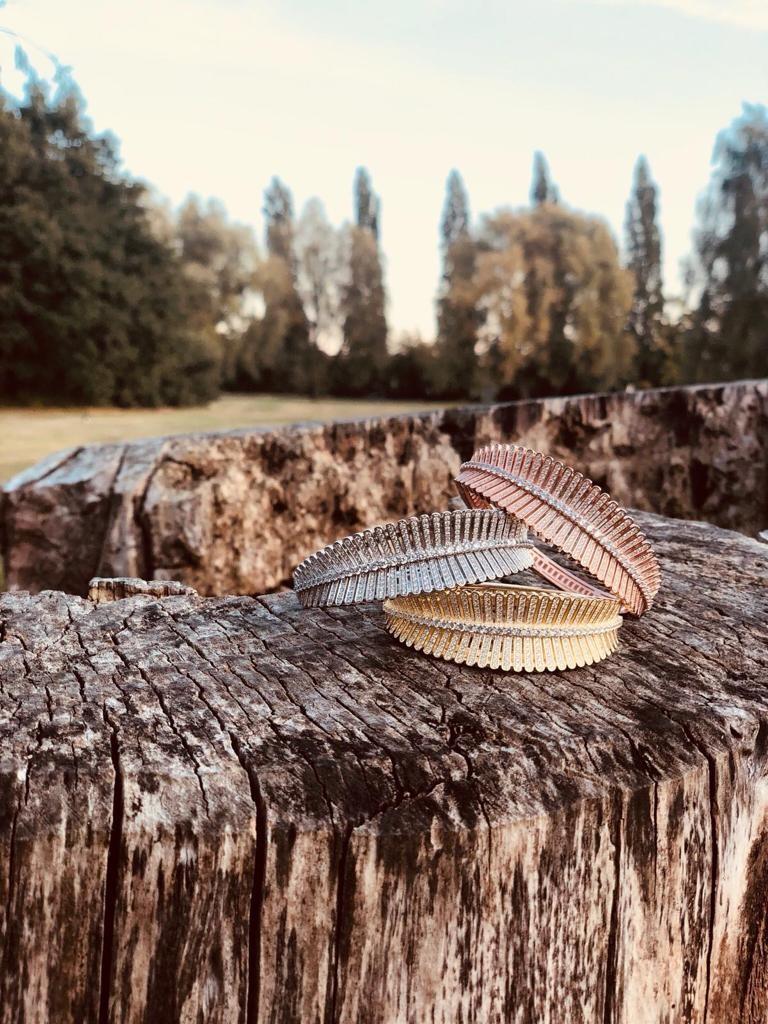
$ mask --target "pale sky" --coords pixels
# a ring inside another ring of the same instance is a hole
[[[439,276],[438,227],[447,173],[456,166],[465,178],[474,218],[501,205],[527,203],[533,150],[543,149],[565,203],[602,215],[620,237],[635,158],[645,152],[660,188],[668,290],[679,288],[679,263],[688,251],[696,198],[707,183],[714,135],[740,113],[741,103],[768,101],[768,0],[401,0],[274,0],[10,0],[0,8],[0,27],[16,32],[71,67],[97,131],[110,130],[118,139],[126,168],[178,205],[189,192],[221,198],[233,218],[254,225],[262,237],[262,191],[274,173],[292,188],[297,209],[312,195],[320,196],[334,224],[352,216],[352,177],[357,164],[368,166],[383,206],[382,227],[391,327],[434,334],[434,292]],[[12,39],[0,34],[0,73],[5,86],[15,89]],[[41,50],[26,46],[35,65],[46,72]]]

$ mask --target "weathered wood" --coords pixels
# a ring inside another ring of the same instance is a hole
[[[88,588],[88,601],[99,604],[115,601],[138,595],[163,598],[164,597],[184,595],[191,596],[196,594],[195,590],[177,581],[165,580],[144,580],[136,578],[117,577],[109,578],[94,577],[90,580]]]
[[[452,666],[401,647],[385,634],[378,607],[302,611],[290,593],[261,598],[136,597],[98,605],[58,593],[0,597],[0,1022],[15,1022],[366,1022],[541,1022],[758,1024],[768,1017],[768,550],[758,542],[713,527],[640,516],[663,561],[664,587],[651,614],[623,626],[620,653],[598,666],[563,674],[521,677]]]
[[[743,381],[725,384],[543,399],[333,424],[299,426],[272,432],[245,430],[72,448],[20,474],[0,489],[0,549],[8,590],[54,588],[85,595],[91,576],[134,576],[182,581],[204,594],[262,593],[286,583],[299,561],[330,541],[384,521],[443,508],[455,491],[453,479],[460,465],[482,444],[512,441],[543,451],[578,468],[624,505],[687,519],[701,519],[753,535],[765,528],[768,497],[768,381]]]

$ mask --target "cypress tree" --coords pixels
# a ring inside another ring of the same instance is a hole
[[[347,267],[346,278],[341,287],[340,303],[343,326],[342,347],[335,361],[334,388],[339,393],[366,395],[382,390],[387,359],[387,338],[386,301],[381,254],[379,249],[380,201],[373,191],[370,176],[362,166],[356,172],[354,183],[355,222],[347,234]]]
[[[645,156],[639,156],[635,169],[632,192],[626,208],[625,235],[627,266],[634,276],[633,300],[628,320],[628,329],[635,342],[634,380],[640,386],[655,386],[664,382],[667,353],[665,334],[662,271],[662,243],[658,224],[657,187],[651,177]]]
[[[533,162],[533,174],[530,195],[531,205],[538,206],[548,203],[555,204],[559,202],[559,193],[556,187],[551,181],[549,169],[546,159],[541,151],[535,151]]]
[[[365,168],[359,167],[356,172],[354,182],[355,222],[358,228],[368,231],[378,243],[379,227],[380,200],[373,191],[370,175]]]
[[[459,172],[454,168],[449,174],[446,184],[446,195],[440,225],[441,245],[444,256],[448,254],[453,244],[469,235],[470,223],[469,202],[465,185]]]
[[[459,172],[454,169],[449,174],[446,185],[446,194],[440,226],[440,232],[443,267],[442,279],[438,295],[438,361],[436,369],[437,388],[445,397],[462,398],[473,396],[477,387],[476,342],[480,319],[474,299],[471,283],[475,272],[476,260],[476,246],[470,232],[470,216],[467,192]]]

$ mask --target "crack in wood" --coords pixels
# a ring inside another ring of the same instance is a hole
[[[714,931],[716,915],[719,878],[719,838],[717,784],[717,764],[714,757],[694,734],[689,725],[683,723],[682,727],[689,741],[704,757],[707,766],[711,848],[710,871],[709,914],[707,933],[706,972],[706,985],[703,1018],[703,1024],[707,1024],[709,1017],[709,1008],[712,983],[712,961],[714,945]]]
[[[346,910],[345,901],[346,881],[351,840],[354,832],[354,826],[349,822],[340,838],[341,845],[337,868],[336,900],[333,939],[333,952],[330,975],[330,998],[325,1019],[325,1024],[337,1024],[340,1011],[339,995],[340,981],[339,977],[344,923]]]
[[[120,867],[124,814],[124,790],[123,773],[120,761],[119,729],[111,719],[105,704],[103,710],[104,720],[109,729],[110,755],[114,773],[112,818],[109,836],[103,903],[104,911],[101,940],[102,946],[98,1024],[111,1024],[110,1001],[115,962],[115,925],[120,885]]]
[[[249,781],[251,798],[256,810],[256,836],[253,861],[253,879],[249,919],[248,968],[246,1015],[246,1024],[258,1024],[260,1009],[261,974],[262,919],[266,881],[266,874],[268,847],[268,830],[266,805],[259,786],[257,775],[249,764],[240,740],[234,733],[229,733],[232,747]]]
[[[603,1024],[614,1024],[621,1009],[619,1001],[619,924],[622,872],[622,831],[624,816],[619,796],[613,816],[612,838],[613,844],[613,871],[614,875],[608,933],[606,947],[605,990],[603,1009]]]

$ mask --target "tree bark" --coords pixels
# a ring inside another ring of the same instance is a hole
[[[453,666],[401,647],[385,633],[379,607],[301,611],[293,595],[204,599],[190,593],[164,597],[146,593],[100,604],[54,592],[0,596],[0,1023],[308,1022],[353,1024],[542,1022],[756,1024],[768,1017],[768,548],[713,526],[638,515],[660,554],[665,579],[656,607],[642,620],[626,620],[618,654],[597,666],[561,674],[518,676]]]

